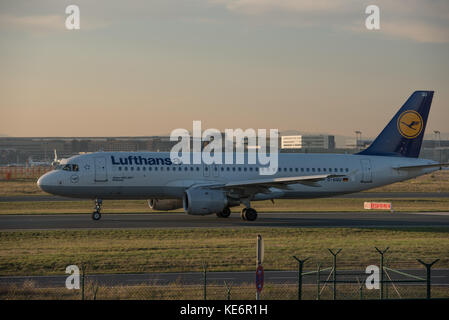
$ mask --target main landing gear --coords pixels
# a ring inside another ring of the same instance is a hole
[[[102,200],[100,199],[95,199],[95,205],[94,210],[91,217],[92,217],[92,219],[96,221],[101,219],[101,214]]]
[[[224,211],[218,212],[216,213],[217,217],[222,218],[228,218],[230,216],[231,212],[230,208],[228,207],[226,207],[226,208],[222,210]]]
[[[243,208],[241,212],[241,216],[242,220],[251,221],[255,221],[257,218],[257,211],[254,209],[249,207],[247,208]]]

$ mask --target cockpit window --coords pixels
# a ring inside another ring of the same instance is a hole
[[[67,164],[62,167],[62,170],[69,171],[79,171],[79,168],[77,164]]]

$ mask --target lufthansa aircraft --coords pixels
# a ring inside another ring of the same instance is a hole
[[[74,156],[59,163],[54,170],[40,177],[37,184],[43,191],[57,195],[78,198],[86,198],[95,200],[95,208],[91,218],[98,221],[101,217],[102,199],[149,199],[149,207],[158,210],[171,210],[183,207],[187,214],[196,215],[206,215],[216,213],[218,217],[230,217],[230,207],[244,205],[241,215],[243,220],[254,221],[257,217],[257,211],[250,206],[252,201],[280,199],[298,199],[325,197],[357,192],[409,179],[441,169],[448,164],[418,158],[434,91],[415,91],[370,146],[365,150],[356,154],[306,154],[278,153],[278,169],[275,175],[259,175],[261,166],[257,164],[222,164],[202,165],[175,163],[170,159],[170,153],[148,152],[99,152]]]

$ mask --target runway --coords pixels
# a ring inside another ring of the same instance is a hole
[[[242,221],[238,213],[234,213],[228,218],[219,218],[214,215],[202,216],[191,216],[184,213],[111,214],[103,214],[100,221],[91,220],[90,214],[8,215],[0,215],[0,230],[40,230],[63,229],[123,229],[136,228],[140,229],[163,228],[221,228],[226,227],[233,228],[248,227],[333,227],[389,228],[414,227],[449,227],[449,212],[425,212],[421,213],[389,212],[380,212],[367,211],[363,212],[340,213],[336,212],[284,213],[259,213],[257,221]]]
[[[203,285],[204,277],[202,272],[175,272],[173,273],[153,273],[131,274],[105,274],[87,275],[86,280],[95,282],[102,286],[130,286],[142,284],[151,285],[165,285],[176,282],[185,285]],[[0,277],[0,286],[15,284],[20,286],[27,281],[33,281],[37,287],[41,288],[56,287],[64,287],[67,276],[67,275],[41,276],[4,276]],[[224,281],[234,284],[250,284],[254,282],[255,276],[255,271],[245,271],[241,272],[207,272],[207,282],[210,284],[223,285]],[[265,282],[276,284],[297,284],[297,271],[265,271]],[[436,268],[432,270],[431,277],[432,285],[437,286],[449,286],[449,269],[442,269]],[[367,274],[359,270],[338,270],[338,281],[356,281],[359,277],[363,282]],[[400,271],[425,279],[426,275],[425,268],[420,269],[401,269]],[[303,284],[316,284],[316,274],[312,273],[303,277]],[[417,280],[396,273],[390,272],[392,280]],[[330,270],[321,271],[320,277],[324,280],[328,278]],[[401,285],[416,285],[416,282],[402,282]],[[306,273],[315,270],[305,270]],[[424,282],[418,284],[424,284]]]

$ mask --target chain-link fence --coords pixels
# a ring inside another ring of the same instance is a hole
[[[296,264],[296,271],[293,264],[291,271],[265,271],[265,281],[259,298],[263,300],[291,300],[295,299],[316,300],[405,299],[449,298],[449,273],[448,269],[431,269],[438,260],[427,264],[420,260],[410,261],[402,265],[386,259],[387,248],[383,251],[376,248],[379,253],[378,265],[374,260],[370,268],[360,266],[355,262],[339,261],[338,255],[341,250],[329,250],[330,261],[325,265],[311,259],[301,259],[292,255],[292,262]],[[66,289],[66,281],[69,275],[22,277],[0,277],[0,299],[54,299],[115,300],[119,299],[148,300],[251,300],[256,299],[255,271],[217,272],[209,272],[210,262],[179,273],[137,274],[121,274],[101,275],[95,274],[95,266],[85,264],[80,266],[79,289]],[[432,273],[438,272],[437,277],[432,278]]]

